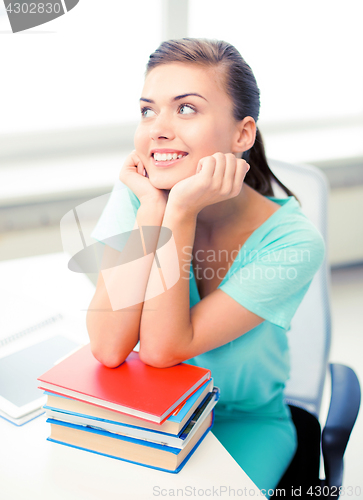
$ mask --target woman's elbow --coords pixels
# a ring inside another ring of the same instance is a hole
[[[150,351],[141,348],[140,346],[139,357],[142,362],[153,367],[160,368],[165,368],[173,366],[178,364],[182,361],[178,359],[172,353],[168,353],[164,351],[164,352],[154,350]]]
[[[102,336],[100,329],[94,324],[90,320],[89,314],[87,316],[86,323],[89,337],[90,341],[90,345],[91,351],[95,359],[105,366],[110,368],[114,368],[120,365],[126,359],[130,352],[122,348],[122,346],[110,345]]]
[[[91,351],[94,357],[102,364],[106,367],[111,368],[116,368],[125,361],[128,355],[120,352],[116,352],[115,350],[110,350],[103,348],[98,345],[91,342]]]

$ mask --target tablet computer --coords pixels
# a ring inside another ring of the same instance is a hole
[[[59,360],[72,352],[79,347],[79,345],[65,337],[58,335],[23,349],[0,359],[0,415],[4,417],[9,416],[9,420],[19,424],[25,420],[22,417],[38,410],[45,404],[46,398],[43,393],[38,387],[37,377],[49,369]]]

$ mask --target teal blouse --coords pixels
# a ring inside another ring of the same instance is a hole
[[[214,434],[265,495],[269,497],[291,461],[296,449],[296,433],[288,409],[283,400],[283,392],[290,368],[287,332],[294,314],[306,293],[315,274],[324,260],[325,248],[324,241],[319,232],[303,213],[296,199],[291,196],[286,198],[267,197],[280,205],[279,209],[254,231],[241,248],[223,280],[218,288],[244,307],[264,319],[261,324],[229,343],[188,360],[189,363],[210,369],[216,386],[220,387],[220,399],[215,408]],[[100,241],[133,229],[140,202],[130,190],[118,181],[91,236]],[[201,301],[191,263],[190,270],[190,308]],[[112,246],[121,252],[125,242],[123,238],[112,238]]]
[[[218,348],[200,355],[187,362],[211,369],[216,385],[220,388],[221,396],[216,412],[227,410],[256,411],[262,409],[273,411],[277,404],[267,405],[276,400],[277,395],[282,394],[290,370],[287,334],[293,316],[307,291],[316,272],[324,260],[325,248],[324,241],[319,232],[302,212],[296,199],[292,196],[285,198],[266,197],[282,206],[254,231],[242,247],[226,275],[218,287],[245,308],[265,319],[263,323],[233,341]],[[192,266],[191,265],[190,298],[190,306],[195,305],[200,299]]]
[[[289,360],[287,333],[291,320],[308,289],[315,274],[324,259],[325,249],[324,241],[318,230],[303,213],[296,199],[292,196],[286,198],[266,197],[280,205],[279,209],[254,231],[241,248],[232,265],[218,288],[247,309],[265,319],[264,322],[232,342],[188,360],[188,363],[202,366],[210,369],[221,394],[218,409],[222,411],[227,410],[256,411],[263,408],[267,408],[267,404],[276,400],[277,395],[281,395],[289,375]],[[140,202],[131,190],[118,182],[115,186],[99,220],[92,233],[92,237],[101,242],[107,238],[133,229]],[[200,301],[192,264],[190,270],[190,308]],[[123,246],[114,245],[120,252]]]

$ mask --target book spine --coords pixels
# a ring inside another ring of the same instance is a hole
[[[214,411],[211,424],[201,437],[198,442],[191,451],[185,458],[181,464],[175,470],[165,469],[142,463],[129,460],[112,455],[105,454],[95,451],[91,449],[81,447],[66,443],[62,441],[56,440],[50,437],[47,438],[48,441],[52,442],[73,448],[82,450],[88,452],[95,453],[95,454],[112,458],[134,464],[139,465],[153,469],[175,474],[180,472],[190,458],[195,452],[205,438],[208,433],[211,429],[213,425],[214,419]]]
[[[160,432],[100,419],[81,414],[58,411],[46,405],[43,407],[46,411],[47,417],[56,421],[93,428],[94,429],[132,438],[139,439],[160,445],[173,447],[181,449],[186,445],[204,420],[212,410],[216,403],[216,391],[209,393],[187,423],[182,432],[178,436]]]

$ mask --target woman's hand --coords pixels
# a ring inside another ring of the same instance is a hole
[[[120,172],[119,179],[128,187],[129,187],[139,200],[141,204],[148,202],[154,202],[161,201],[166,204],[167,200],[167,194],[165,191],[155,188],[150,182],[143,164],[135,150],[129,154],[124,163]]]
[[[233,153],[218,153],[202,158],[197,164],[196,174],[181,181],[174,185],[169,194],[168,204],[196,215],[206,206],[235,197],[240,193],[245,176],[250,167],[244,159],[237,159]]]

